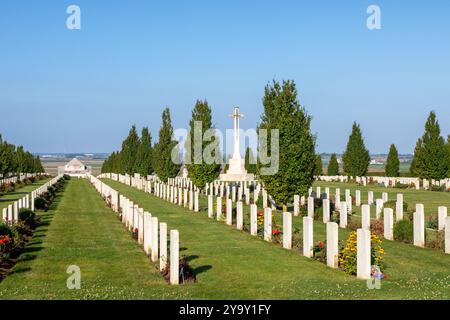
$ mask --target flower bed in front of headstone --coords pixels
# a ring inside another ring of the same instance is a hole
[[[26,208],[20,208],[18,215],[18,221],[12,224],[4,223],[0,223],[0,281],[9,274],[23,252],[27,244],[31,239],[35,230],[40,224],[40,217],[33,211]],[[44,201],[45,205],[45,211],[48,210],[48,207],[55,198],[57,192],[62,191],[67,179],[61,178],[48,193],[53,196],[46,196],[52,201],[50,202]],[[36,198],[37,203],[41,203],[40,198]],[[40,209],[35,206],[36,211]]]

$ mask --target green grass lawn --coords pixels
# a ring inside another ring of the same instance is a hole
[[[207,218],[205,197],[201,198],[201,212],[195,213],[114,181],[105,180],[113,187],[162,221],[168,223],[168,228],[180,230],[180,255],[186,255],[197,274],[198,283],[175,286],[168,286],[142,251],[89,183],[85,180],[71,180],[62,196],[51,211],[41,215],[45,223],[37,231],[33,240],[12,274],[0,284],[0,299],[50,299],[54,298],[81,299],[303,299],[425,299],[433,298],[450,299],[450,257],[428,249],[419,249],[403,244],[385,242],[389,280],[384,281],[380,290],[367,290],[366,282],[327,267],[319,262],[302,257],[299,252],[285,250],[275,244],[266,242],[215,220]],[[69,265],[78,265],[81,269],[81,290],[70,290],[66,288],[66,270]],[[325,230],[321,223],[315,223],[315,239],[325,240]],[[301,229],[301,218],[294,218],[294,224]],[[345,237],[345,232],[340,230],[341,237]]]
[[[408,244],[384,241],[384,246],[387,252],[386,261],[388,267],[386,272],[390,279],[383,282],[382,290],[367,290],[364,282],[330,269],[321,263],[304,258],[297,251],[287,251],[272,243],[267,243],[244,232],[208,218],[206,213],[207,205],[205,196],[200,198],[200,213],[194,213],[122,184],[109,180],[104,180],[117,190],[146,209],[169,223],[169,227],[180,229],[181,246],[187,248],[185,255],[199,256],[191,262],[196,269],[204,265],[211,265],[211,269],[199,275],[200,284],[207,286],[213,282],[216,289],[206,297],[213,298],[269,298],[298,299],[311,298],[320,299],[357,298],[366,299],[379,298],[408,299],[419,298],[424,299],[433,298],[450,299],[450,255],[428,249],[420,249]],[[325,225],[316,221],[314,225],[315,240],[326,240]],[[293,218],[294,227],[302,230],[302,218]],[[345,230],[340,230],[340,238],[345,239],[349,232]],[[281,227],[281,214],[276,214],[276,220]],[[233,287],[239,287],[238,293],[230,294]],[[249,211],[248,207],[244,206],[247,222]],[[219,293],[216,288],[222,288]],[[266,292],[261,297],[260,292]]]
[[[52,178],[44,178],[44,179],[37,181],[36,182],[17,189],[16,191],[3,194],[0,194],[0,210],[6,207],[21,198],[22,198],[44,184]]]

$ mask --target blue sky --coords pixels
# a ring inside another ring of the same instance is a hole
[[[174,128],[186,128],[195,99],[207,99],[213,107],[214,121],[219,129],[229,128],[232,124],[228,116],[234,106],[239,105],[246,116],[242,121],[243,128],[255,127],[262,112],[263,87],[271,80],[294,79],[298,85],[299,99],[313,117],[312,128],[317,137],[318,152],[343,152],[353,121],[360,123],[371,153],[386,153],[391,143],[395,143],[402,154],[412,152],[418,136],[422,134],[425,120],[430,110],[436,110],[443,134],[450,134],[450,1],[299,1],[265,1],[259,0],[237,1],[107,1],[1,0],[0,7],[0,133],[10,141],[24,146],[34,152],[109,152],[119,148],[131,125],[149,126],[156,139],[163,107],[170,106]],[[381,7],[382,30],[368,30],[366,26],[367,8],[372,3]],[[81,7],[81,30],[66,29],[67,8],[71,3]]]

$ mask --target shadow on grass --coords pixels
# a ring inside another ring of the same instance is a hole
[[[194,269],[195,276],[196,275],[198,275],[202,273],[206,272],[211,269],[212,269],[212,266],[210,265],[203,265],[205,266],[201,266]]]

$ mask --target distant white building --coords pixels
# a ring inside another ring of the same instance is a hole
[[[68,162],[65,166],[62,166],[58,167],[58,174],[63,174],[68,175],[72,177],[86,177],[86,174],[90,174],[91,172],[91,167],[89,167],[83,164],[79,159],[75,158],[72,159],[72,160]]]

